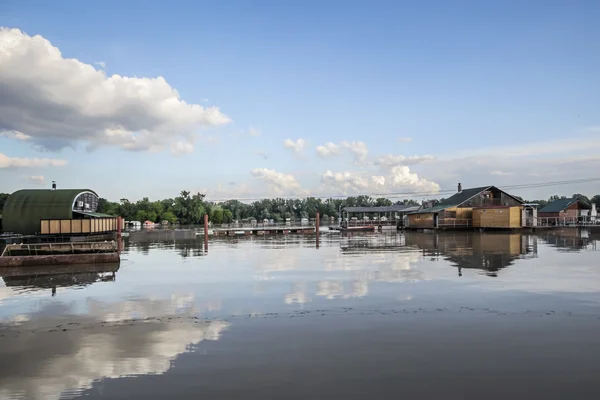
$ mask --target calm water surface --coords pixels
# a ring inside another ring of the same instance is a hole
[[[528,399],[600,398],[600,255],[600,232],[569,229],[535,234],[507,233],[412,233],[355,235],[323,234],[317,249],[314,236],[293,235],[211,239],[207,253],[201,240],[182,232],[137,233],[128,238],[120,265],[106,265],[0,270],[0,399],[100,398],[104,399],[223,398],[325,398],[445,398]]]

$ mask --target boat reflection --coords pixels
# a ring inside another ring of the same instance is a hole
[[[9,267],[0,268],[0,275],[6,286],[11,288],[16,291],[27,291],[51,289],[53,297],[56,293],[57,287],[67,287],[76,286],[83,287],[100,282],[114,282],[116,279],[116,273],[120,267],[120,263],[103,263],[98,264],[59,265],[49,266]]]

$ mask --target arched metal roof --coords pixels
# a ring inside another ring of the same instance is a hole
[[[44,189],[36,190],[19,190],[10,195],[6,201],[3,210],[3,228],[4,232],[8,232],[22,234],[32,234],[39,233],[40,227],[40,220],[45,219],[71,219],[73,214],[72,208],[75,200],[79,195],[85,192],[90,192],[97,196],[95,192],[89,189],[60,189],[56,190]]]

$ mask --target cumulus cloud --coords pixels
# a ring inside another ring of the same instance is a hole
[[[430,155],[417,156],[413,156],[395,155],[390,154],[383,156],[379,157],[375,162],[375,164],[387,168],[400,165],[410,165],[419,164],[423,162],[430,161],[434,159],[434,157]]]
[[[408,137],[402,137],[398,139],[399,142],[406,143],[412,142],[412,138]]]
[[[44,176],[29,176],[28,179],[32,182],[36,184],[42,185],[45,183],[45,179]]]
[[[66,160],[47,158],[11,158],[1,153],[0,154],[0,168],[10,168],[43,167],[47,167],[51,166],[55,167],[59,167],[67,165],[67,161]]]
[[[64,58],[59,49],[40,35],[30,36],[17,29],[0,28],[0,86],[3,92],[0,101],[0,132],[20,132],[41,146],[52,149],[68,146],[81,141],[87,144],[89,149],[101,146],[118,146],[126,150],[161,150],[177,140],[192,145],[198,128],[223,125],[231,120],[216,107],[205,107],[183,101],[176,90],[170,86],[163,77],[151,78],[128,77],[117,75],[107,76],[106,72],[74,59]]]
[[[317,146],[316,149],[317,154],[321,157],[325,157],[338,155],[342,152],[342,147],[331,142],[329,142],[324,145]]]
[[[271,169],[263,168],[258,168],[253,170],[252,171],[252,175],[256,178],[265,181],[273,192],[278,195],[307,195],[308,193],[305,189],[304,190],[293,175],[279,172]]]
[[[98,61],[93,64],[95,65],[102,69],[106,69],[106,62],[102,61]]]
[[[415,173],[411,172],[408,166],[393,166],[383,175],[369,175],[365,173],[347,171],[334,173],[328,170],[322,175],[321,180],[322,185],[330,191],[337,189],[346,195],[361,194],[371,194],[395,192],[400,192],[407,193],[418,192],[437,193],[440,189],[439,184],[420,177]]]
[[[365,143],[361,141],[354,141],[350,142],[344,141],[340,144],[342,146],[350,151],[353,155],[354,159],[357,164],[361,164],[365,162],[367,158],[368,154],[368,149]]]
[[[295,141],[291,139],[286,139],[284,142],[284,147],[285,147],[291,150],[295,153],[299,153],[303,151],[307,144],[306,140],[300,138],[300,139],[295,140]]]

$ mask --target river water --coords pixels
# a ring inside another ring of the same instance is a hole
[[[462,232],[339,235],[322,233],[318,249],[314,235],[261,236],[211,239],[206,253],[201,239],[184,232],[135,233],[126,241],[121,264],[0,271],[0,399],[54,399],[85,397],[95,399],[162,399],[167,398],[214,399],[350,399],[383,398],[587,399],[600,398],[600,233],[568,228],[533,234]]]

